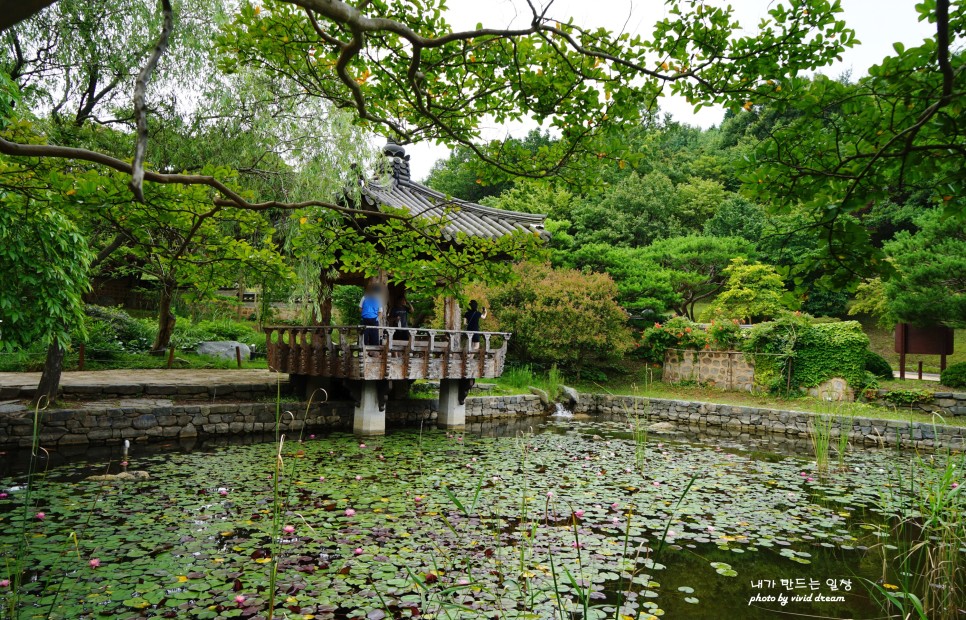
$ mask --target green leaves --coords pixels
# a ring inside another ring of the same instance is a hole
[[[732,10],[688,1],[671,1],[668,11],[678,17],[657,23],[651,40],[563,23],[538,15],[524,32],[482,31],[455,33],[442,17],[443,2],[429,0],[421,10],[411,3],[373,3],[358,11],[313,13],[314,22],[288,2],[244,3],[218,38],[225,70],[247,65],[289,78],[314,95],[355,111],[363,123],[381,126],[410,140],[436,140],[465,145],[503,172],[537,177],[584,168],[619,145],[623,130],[639,122],[642,113],[653,106],[663,87],[698,104],[709,101],[740,103],[789,74],[826,64],[855,40],[837,16],[839,5],[814,0],[792,10],[781,5],[761,24],[758,36],[747,36],[733,19]],[[511,143],[483,141],[480,123],[485,117],[503,123],[530,117],[563,137],[527,158],[519,157]],[[366,45],[340,59],[342,44],[348,45],[359,24],[365,24]]]
[[[7,191],[0,194],[0,350],[13,350],[47,345],[56,340],[65,345],[70,342],[70,329],[83,325],[82,295],[89,289],[87,267],[93,256],[78,228],[57,205],[62,205],[65,198],[57,189],[39,193],[46,201],[41,202],[34,197]],[[19,177],[22,181],[33,182],[35,172],[10,165],[0,158],[0,173],[6,173],[6,179]]]

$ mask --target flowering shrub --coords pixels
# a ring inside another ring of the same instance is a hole
[[[513,333],[509,343],[509,352],[514,360],[549,367],[553,364],[572,373],[585,376],[597,366],[618,362],[633,345],[632,335],[627,326],[627,315],[616,302],[617,288],[610,276],[594,273],[586,274],[575,270],[553,269],[548,265],[525,263],[513,267],[517,279],[508,283],[491,287],[486,292],[501,329]]]
[[[707,332],[712,341],[712,348],[718,350],[738,350],[744,338],[744,334],[740,327],[740,322],[736,319],[731,320],[712,320],[707,328]]]
[[[663,323],[656,323],[651,327],[647,328],[643,333],[639,352],[646,361],[656,363],[663,363],[666,350],[671,348],[680,349],[711,349],[711,339],[708,333],[699,325],[684,317],[675,317]]]

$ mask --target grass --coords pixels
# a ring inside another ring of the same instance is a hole
[[[494,383],[498,389],[487,393],[495,395],[504,394],[510,395],[530,393],[529,387],[535,387],[546,392],[551,400],[555,399],[560,392],[561,387],[566,384],[565,378],[555,365],[547,373],[536,373],[530,365],[513,366],[506,369],[501,377],[494,379],[486,379],[486,383]]]
[[[659,380],[649,381],[650,370],[641,364],[628,364],[628,373],[621,377],[605,382],[583,382],[572,385],[581,392],[639,396],[664,399],[695,401],[739,406],[828,413],[828,404],[821,399],[807,396],[793,397],[784,397],[772,394],[729,391],[717,388],[697,385],[668,384]],[[832,410],[831,415],[855,415],[886,420],[932,422],[933,418],[927,414],[873,404],[856,402],[849,404],[847,413]],[[959,417],[947,417],[941,423],[954,426],[966,426],[966,419]],[[917,382],[930,389],[937,389],[938,385],[934,382]]]

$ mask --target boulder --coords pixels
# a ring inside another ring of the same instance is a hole
[[[559,400],[569,411],[575,411],[579,403],[579,394],[576,389],[566,386],[560,386],[560,396]]]
[[[647,428],[648,432],[669,434],[670,433],[674,433],[676,432],[674,424],[670,422],[657,422],[650,424]]]
[[[251,350],[249,345],[235,341],[205,341],[199,343],[196,349],[197,354],[232,360],[236,358],[236,348],[241,349],[241,356],[243,360],[247,360],[251,358]]]
[[[137,471],[125,472],[121,472],[117,474],[110,474],[89,476],[86,480],[95,481],[129,481],[150,480],[150,474],[146,471],[138,470]]]
[[[538,396],[541,403],[546,407],[550,407],[550,401],[547,392],[541,389],[536,387],[531,386],[528,388],[531,393]]]

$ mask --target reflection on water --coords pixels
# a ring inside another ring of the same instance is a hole
[[[481,437],[512,437],[522,433],[546,433],[587,432],[583,424],[590,421],[609,423],[609,432],[615,437],[633,440],[633,420],[625,415],[600,415],[574,414],[557,402],[555,414],[544,417],[518,417],[468,423],[464,432]],[[731,449],[749,451],[772,452],[777,454],[811,456],[813,449],[810,439],[771,433],[752,434],[719,427],[675,424],[673,434],[652,433],[652,437],[661,437],[670,442],[712,443]],[[156,454],[219,450],[231,446],[276,442],[274,433],[256,433],[215,436],[177,438],[149,443],[137,442],[129,447],[130,454],[145,456]],[[46,469],[73,463],[90,462],[95,470],[107,468],[103,473],[118,471],[117,464],[125,460],[124,449],[125,440],[112,440],[98,444],[61,446],[41,452],[41,468]],[[25,449],[0,453],[0,476],[9,476],[26,470],[30,451]],[[421,432],[434,428],[433,423],[420,423],[388,429],[388,435]],[[343,432],[324,429],[305,429],[303,439],[311,435],[320,437]],[[856,445],[849,450],[875,450],[878,448]],[[289,435],[288,440],[299,440],[299,436]]]

